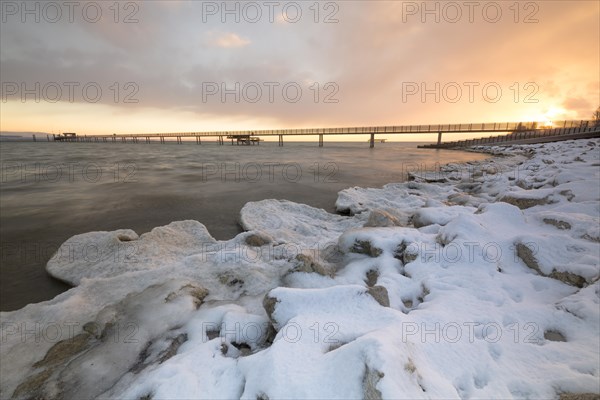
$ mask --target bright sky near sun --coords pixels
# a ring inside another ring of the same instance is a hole
[[[0,131],[16,131],[90,134],[360,126],[511,121],[537,121],[545,123],[566,119],[589,119],[600,103],[600,3],[596,1],[427,1],[301,1],[214,2],[170,1],[127,2],[5,1],[1,2],[0,69],[2,85]]]

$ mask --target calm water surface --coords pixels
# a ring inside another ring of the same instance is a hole
[[[45,272],[45,264],[63,242],[74,235],[86,232],[130,228],[140,234],[177,220],[194,219],[203,223],[216,239],[229,239],[241,231],[237,223],[239,212],[246,202],[272,198],[290,200],[335,212],[334,205],[338,191],[350,186],[379,187],[387,183],[403,181],[407,171],[433,169],[441,164],[485,159],[486,155],[444,150],[416,149],[417,143],[393,143],[377,144],[370,150],[367,143],[326,143],[322,149],[314,143],[285,143],[285,147],[278,147],[276,143],[264,143],[259,146],[219,146],[215,143],[191,144],[175,144],[17,143],[0,143],[1,174],[0,193],[0,311],[19,309],[29,303],[47,300],[68,289],[66,285],[51,278]]]

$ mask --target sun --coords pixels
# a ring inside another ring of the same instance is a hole
[[[568,114],[567,110],[561,107],[555,106],[548,107],[550,108],[540,110],[540,112],[533,114],[529,114],[525,119],[525,121],[530,122],[537,122],[540,127],[547,127],[549,128],[555,126],[555,122],[567,119]]]

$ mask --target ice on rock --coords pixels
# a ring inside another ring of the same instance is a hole
[[[447,187],[423,183],[409,182],[410,183],[392,184],[385,185],[382,189],[362,188],[357,187],[343,190],[338,193],[338,198],[336,202],[336,208],[338,212],[354,215],[377,209],[383,210],[400,219],[402,218],[402,213],[407,213],[411,215],[413,210],[425,206],[429,197],[446,198],[450,195],[459,192],[450,186]]]
[[[216,240],[209,234],[204,225],[196,221],[184,221],[174,222],[166,226],[156,228],[138,238],[137,234],[130,230],[120,230],[109,232],[93,232],[74,236],[61,245],[57,252],[48,263],[46,269],[50,275],[75,286],[79,285],[82,279],[97,278],[106,278],[125,273],[156,268],[176,262],[183,256],[201,252],[208,247],[215,244]]]
[[[555,235],[548,237],[543,241],[539,241],[536,236],[524,235],[518,238],[515,247],[517,256],[530,268],[542,275],[551,277],[582,288],[585,283],[591,283],[599,278],[598,261],[595,255],[599,245],[575,240],[567,236],[561,235]]]
[[[459,206],[447,206],[443,207],[425,207],[418,210],[413,215],[411,220],[415,228],[419,228],[430,225],[436,224],[441,225],[445,225],[461,214],[472,214],[476,209],[471,207]]]
[[[272,399],[277,398],[569,398],[569,394],[600,393],[600,333],[600,139],[478,149],[496,156],[480,162],[442,167],[437,173],[414,174],[411,182],[388,184],[381,188],[351,188],[340,191],[335,207],[346,217],[288,201],[270,200],[248,203],[241,209],[240,222],[246,231],[227,241],[215,241],[200,222],[175,222],[142,235],[129,230],[80,234],[66,241],[46,267],[52,275],[76,286],[52,300],[1,314],[2,326],[0,397],[129,398],[159,399],[230,398]],[[47,334],[59,326],[63,333],[51,341]]]
[[[554,194],[554,190],[544,189],[532,189],[526,190],[512,191],[504,195],[500,200],[501,201],[514,205],[521,209],[527,209],[536,206],[548,204],[550,201],[550,196]]]
[[[420,243],[425,243],[430,241],[432,235],[426,235],[414,229],[398,227],[392,228],[364,228],[349,230],[340,236],[338,243],[339,249],[348,255],[355,254],[363,254],[372,257],[378,257],[381,255],[390,258],[402,256],[407,246],[413,247],[409,251],[414,250],[418,250]]]
[[[409,220],[409,216],[405,215],[401,215],[397,216],[393,215],[387,211],[375,209],[370,212],[369,217],[367,221],[364,226],[367,227],[383,227],[400,226],[404,226],[408,225]]]
[[[329,214],[324,210],[283,200],[263,200],[263,201],[247,203],[241,210],[240,223],[245,230],[261,230],[268,233],[280,243],[288,243],[305,248],[315,248],[315,245],[335,242],[341,233],[348,229],[364,225],[363,219],[357,218],[350,218],[338,215]]]
[[[139,293],[133,293],[127,296],[121,301],[102,310],[95,318],[84,325],[76,340],[69,338],[59,342],[49,350],[44,358],[33,365],[34,369],[29,378],[20,383],[14,393],[14,397],[65,398],[95,398],[113,386],[122,376],[146,363],[152,352],[147,351],[155,341],[169,339],[169,331],[181,324],[189,318],[190,312],[198,308],[208,293],[205,289],[191,283],[180,281],[169,281],[165,284],[152,286]],[[70,342],[80,342],[80,346]]]
[[[249,233],[245,237],[245,241],[247,245],[255,247],[260,247],[268,244],[273,242],[273,238],[263,232],[257,231],[247,232]]]
[[[574,294],[559,301],[558,306],[563,309],[575,315],[583,320],[586,320],[597,325],[600,324],[600,313],[598,313],[598,308],[600,308],[600,281],[597,281],[593,284],[580,290]]]
[[[323,276],[333,276],[335,271],[334,270],[335,266],[333,266],[323,260],[319,260],[318,257],[319,256],[315,257],[310,254],[305,254],[301,253],[296,256],[296,260],[298,261],[298,265],[293,271],[296,272],[316,273]],[[321,255],[324,253],[318,253]]]
[[[386,326],[385,321],[395,315],[394,311],[385,312],[379,309],[381,305],[370,295],[365,287],[353,285],[341,285],[333,287],[320,289],[308,289],[280,288],[274,289],[268,293],[267,299],[275,299],[273,309],[270,317],[279,333],[282,328],[292,320],[300,324],[299,319],[319,321],[326,323],[331,322],[336,325],[335,329],[339,331],[341,340],[345,341],[352,337],[361,335],[374,329],[379,325]],[[343,304],[343,308],[339,308]]]

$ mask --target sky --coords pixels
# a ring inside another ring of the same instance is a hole
[[[0,52],[1,103],[0,131],[96,134],[399,125],[480,122],[535,121],[546,123],[567,119],[589,119],[600,103],[600,2],[596,1],[337,1],[167,1],[96,1],[1,1]]]

